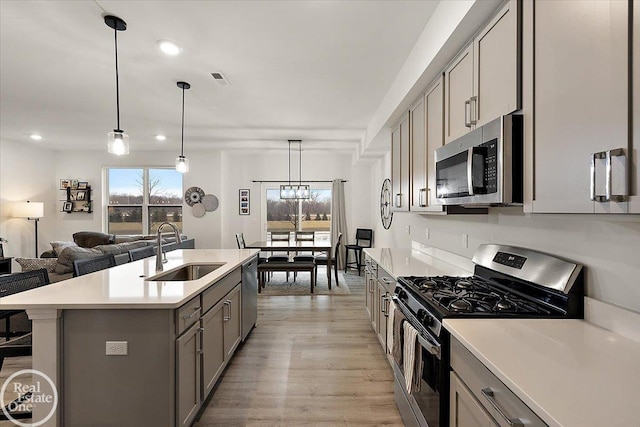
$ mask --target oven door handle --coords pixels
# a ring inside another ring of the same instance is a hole
[[[434,344],[430,342],[426,339],[420,335],[418,333],[418,340],[421,345],[425,349],[431,354],[435,356],[439,359],[441,359],[441,345],[439,344]]]

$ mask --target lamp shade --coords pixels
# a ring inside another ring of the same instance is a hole
[[[22,218],[40,218],[44,216],[44,202],[28,202],[22,202],[16,203],[13,207],[13,217]]]

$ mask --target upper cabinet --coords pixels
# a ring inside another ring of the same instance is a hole
[[[633,5],[633,19],[632,30],[633,34],[632,43],[633,49],[632,56],[633,60],[632,69],[632,74],[633,78],[632,85],[633,89],[632,120],[632,141],[628,151],[632,153],[631,170],[630,176],[635,178],[631,180],[629,207],[629,212],[636,213],[640,213],[640,159],[638,153],[640,149],[640,0],[634,0]]]
[[[637,194],[638,172],[630,169],[629,155],[640,147],[637,112],[640,108],[638,92],[638,1],[634,0],[635,17],[630,29],[631,2],[616,0],[600,0],[587,2],[557,1],[525,2],[523,14],[525,33],[523,68],[527,81],[525,88],[525,156],[527,168],[526,211],[545,213],[617,213],[640,212],[638,198],[627,194]],[[629,48],[630,31],[633,31],[634,51],[631,56]],[[634,60],[633,79],[630,79],[630,60]]]
[[[409,181],[410,177],[409,160],[409,115],[406,114],[392,132],[392,179],[393,201],[393,211],[409,211]]]
[[[429,87],[424,94],[410,110],[411,148],[411,180],[410,184],[411,196],[411,203],[410,210],[420,212],[443,212],[443,206],[435,204],[435,175],[434,150],[442,146],[444,141],[444,80],[441,74]]]
[[[520,109],[520,34],[518,14],[519,0],[509,0],[494,17],[477,35],[472,41],[450,64],[444,71],[445,81],[445,143],[451,142],[478,126],[482,125],[500,116]]]

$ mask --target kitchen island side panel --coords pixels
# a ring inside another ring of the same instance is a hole
[[[173,425],[175,417],[175,339],[174,310],[65,310],[63,314],[63,384],[62,399],[64,427],[84,426],[122,426],[149,427]],[[106,355],[106,341],[128,341],[128,355]]]

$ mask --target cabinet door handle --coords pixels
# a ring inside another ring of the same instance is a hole
[[[385,310],[385,295],[380,295],[380,308],[382,312],[382,313],[386,315]]]
[[[227,300],[228,301],[224,301],[223,306],[223,320],[226,321],[230,320],[230,314],[228,317],[225,313],[225,307],[229,307],[229,301]],[[228,311],[230,312],[230,307]]]
[[[598,202],[604,202],[608,200],[606,195],[596,195],[596,166],[597,160],[606,159],[606,155],[607,153],[603,151],[603,152],[592,153],[591,157],[590,174],[591,181],[590,184],[590,200]]]
[[[189,315],[187,315],[183,316],[183,320],[187,320],[192,318],[193,316],[199,312],[200,308],[199,306],[194,309],[194,311]]]
[[[469,118],[470,112],[470,100],[466,100],[464,104],[465,104],[464,108],[464,112],[465,118],[464,117],[465,127],[471,127],[471,123]],[[469,115],[467,112],[469,109]]]
[[[605,199],[617,202],[621,202],[626,201],[628,196],[627,173],[628,165],[627,167],[628,158],[623,148],[619,148],[617,149],[606,151],[606,176]],[[612,157],[623,157],[622,173],[625,185],[624,186],[623,194],[612,194],[612,171],[613,167],[612,162]]]
[[[494,399],[494,392],[490,387],[486,387],[481,390],[482,395],[488,400],[491,405],[508,424],[513,427],[524,427],[523,422],[518,418],[509,418],[497,404],[497,403]]]
[[[470,119],[469,121],[470,125],[476,125],[478,120],[477,113],[477,96],[472,96],[470,99]]]
[[[231,300],[227,300],[226,302],[228,305],[229,311],[228,309],[229,315],[229,319],[231,319],[232,315],[232,302]]]
[[[396,193],[396,202],[395,204],[397,208],[402,207],[402,193],[398,193],[397,195]]]
[[[422,188],[420,189],[419,190],[419,200],[418,200],[420,208],[421,207],[425,207],[427,206],[426,202],[426,198],[427,188]]]
[[[200,335],[200,340],[199,345],[200,343],[200,348],[196,350],[196,353],[199,354],[204,354],[203,344],[204,336],[203,337],[204,331],[204,327],[199,327],[197,331]]]

